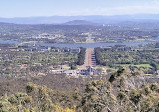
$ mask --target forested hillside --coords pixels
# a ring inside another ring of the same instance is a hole
[[[105,78],[99,79],[101,78],[74,79],[62,76],[51,76],[43,77],[28,79],[30,78],[10,79],[1,78],[0,90],[1,94],[0,103],[0,112],[158,112],[159,110],[159,86],[157,81],[149,79],[145,77],[141,76],[141,74],[134,73],[128,68],[120,68],[118,71],[110,75],[110,78]],[[58,88],[56,87],[53,86],[58,85]],[[56,80],[60,78],[62,80]],[[15,89],[14,86],[18,86]],[[19,86],[17,85],[19,82]]]

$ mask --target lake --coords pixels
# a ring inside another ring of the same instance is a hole
[[[56,47],[63,48],[67,47],[68,48],[76,48],[80,47],[89,48],[104,47],[118,45],[134,46],[144,45],[154,43],[159,42],[159,36],[158,38],[157,36],[156,41],[147,41],[135,42],[131,42],[117,43],[37,43],[38,45],[47,46]]]
[[[148,41],[132,42],[116,43],[46,43],[42,42],[36,43],[36,45],[47,46],[53,47],[66,48],[64,47],[71,48],[76,48],[80,47],[89,48],[104,47],[118,45],[134,46],[144,45],[154,43],[159,42],[159,36],[158,38],[157,36],[156,41]],[[13,40],[0,40],[0,44],[17,44],[20,42]]]
[[[0,44],[18,44],[20,42],[13,40],[0,40]]]
[[[121,45],[132,46],[144,45],[152,43],[156,43],[154,42],[146,41],[148,42],[134,42],[120,43],[37,43],[38,45],[47,46],[53,47],[66,48],[64,47],[71,48],[76,48],[80,47],[89,48],[104,47],[117,45]]]

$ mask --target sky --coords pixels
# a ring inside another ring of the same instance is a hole
[[[17,17],[27,17],[46,16],[68,16],[87,15],[124,15],[143,14],[159,14],[159,0],[0,0],[0,17],[10,18]]]

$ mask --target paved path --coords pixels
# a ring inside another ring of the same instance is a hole
[[[92,57],[92,53],[93,55],[94,49],[92,48],[88,48],[86,49],[85,62],[85,66],[93,66]]]

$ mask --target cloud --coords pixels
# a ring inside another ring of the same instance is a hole
[[[159,6],[159,1],[157,0],[152,0],[152,2],[151,3],[155,5]]]
[[[121,7],[120,5],[120,7],[116,7],[102,8],[87,9],[83,9],[76,11],[69,11],[66,13],[61,15],[66,15],[64,14],[71,15],[122,15],[126,14],[124,15],[131,14],[129,15],[134,14],[159,14],[159,0],[153,0],[150,2],[148,2],[141,5],[125,6]]]

